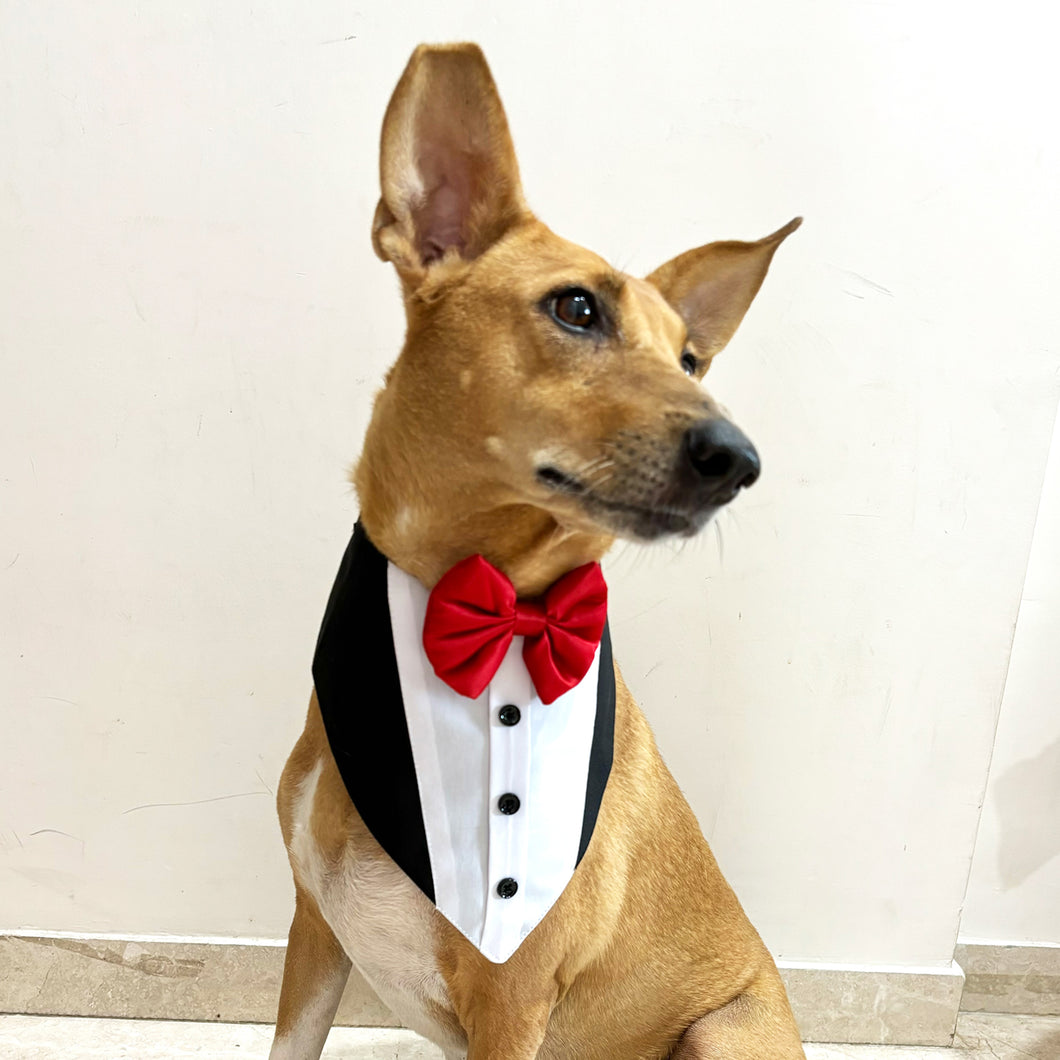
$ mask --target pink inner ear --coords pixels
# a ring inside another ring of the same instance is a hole
[[[435,176],[436,183],[430,180],[431,175],[421,160],[427,189],[424,202],[415,211],[415,224],[418,240],[418,250],[425,265],[442,257],[448,249],[454,248],[463,253],[466,243],[465,225],[470,205],[470,190],[466,172],[443,171]]]
[[[419,114],[417,123],[418,141],[416,164],[424,190],[424,199],[414,210],[418,250],[424,263],[436,260],[452,247],[463,253],[469,241],[469,222],[473,199],[478,189],[478,172],[488,167],[488,158],[475,148],[474,117],[446,107],[439,93]]]

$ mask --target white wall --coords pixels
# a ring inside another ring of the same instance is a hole
[[[1054,433],[1002,704],[986,796],[961,925],[962,941],[1060,944],[1060,614],[1060,418]]]
[[[738,893],[774,951],[786,959],[942,966],[952,953],[1055,406],[1058,267],[1052,33],[1038,4],[1009,4],[1004,34],[993,8],[900,0],[890,5],[725,3],[534,5],[531,14],[488,3],[314,5],[57,3],[38,0],[3,6],[0,69],[0,651],[5,737],[0,743],[0,928],[282,937],[292,896],[269,795],[303,715],[315,629],[356,508],[343,476],[357,452],[371,397],[403,333],[394,279],[369,250],[378,129],[389,92],[416,41],[472,37],[486,47],[508,107],[530,200],[550,225],[637,272],[708,238],[761,236],[797,213],[807,215],[710,383],[761,447],[766,475],[714,532],[687,548],[625,549],[610,564],[618,656]]]

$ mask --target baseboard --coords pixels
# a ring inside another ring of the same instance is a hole
[[[955,962],[944,968],[917,968],[778,963],[799,1028],[805,1041],[851,1044],[862,1043],[900,1045],[952,1045],[965,974]]]
[[[1060,946],[1044,945],[981,943],[967,941],[958,944],[955,957],[965,971],[966,981],[961,1006],[963,1010],[1040,1015],[1060,1015]]]
[[[259,1023],[274,1022],[282,975],[285,941],[244,942],[237,940],[180,940],[94,936],[0,934],[0,1012],[37,1014]],[[398,1026],[397,1022],[356,971],[352,974],[335,1022],[352,1026]]]
[[[269,1023],[274,1019],[283,966],[284,944],[278,941],[186,940],[35,933],[0,935],[0,1012],[158,1019]],[[800,1028],[807,1041],[950,1045],[963,984],[961,969],[892,969],[786,964],[781,969]],[[396,1021],[355,971],[346,991],[335,1023],[350,1026],[397,1026]]]

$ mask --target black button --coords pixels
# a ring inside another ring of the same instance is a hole
[[[501,723],[506,726],[513,726],[519,723],[521,719],[521,713],[518,707],[513,704],[507,704],[500,708],[498,716]]]
[[[502,898],[507,899],[512,897],[518,892],[518,885],[515,879],[509,877],[501,880],[497,885],[496,892]]]
[[[501,814],[508,815],[514,815],[520,808],[520,800],[517,795],[510,793],[506,793],[499,797],[498,802],[498,808]]]

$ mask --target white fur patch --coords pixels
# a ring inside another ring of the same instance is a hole
[[[399,535],[403,535],[407,533],[413,528],[415,521],[415,514],[412,508],[406,505],[401,507],[396,513],[394,519],[394,528]]]
[[[449,1055],[463,1055],[467,1044],[431,1018],[428,1002],[451,1010],[447,988],[436,962],[432,924],[435,912],[431,902],[388,857],[357,859],[351,843],[338,866],[326,864],[314,840],[311,827],[314,799],[323,763],[319,760],[301,783],[293,809],[291,853],[298,866],[300,883],[311,893],[343,949],[381,999],[401,1022],[439,1045]],[[269,1060],[287,1060],[282,1053]]]

